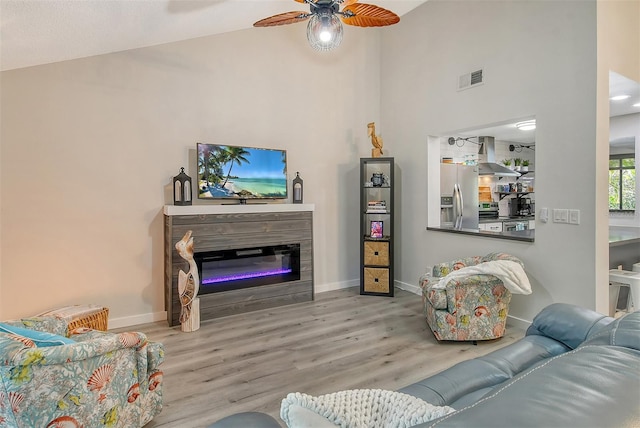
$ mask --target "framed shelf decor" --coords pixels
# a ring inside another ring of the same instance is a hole
[[[373,238],[383,238],[383,221],[376,220],[372,220],[370,223],[370,237]]]

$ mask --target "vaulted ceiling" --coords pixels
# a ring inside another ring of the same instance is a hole
[[[8,70],[144,47],[252,28],[253,22],[268,16],[293,10],[308,11],[308,6],[291,0],[0,0],[0,71]],[[611,94],[628,93],[632,96],[629,100],[621,102],[611,102],[611,116],[639,112],[638,108],[631,105],[638,102],[640,92],[638,83],[612,73]],[[402,16],[428,0],[363,0],[393,11]],[[507,131],[499,129],[490,129],[492,134],[501,135]],[[504,135],[516,141],[517,135]]]
[[[1,49],[0,65],[2,71],[37,65],[184,40],[250,28],[255,21],[276,14],[291,11],[309,11],[309,6],[290,0],[0,0]],[[401,16],[418,6],[427,0],[364,0],[390,10]]]

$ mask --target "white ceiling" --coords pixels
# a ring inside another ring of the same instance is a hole
[[[640,113],[640,83],[614,72],[609,72],[609,96],[612,97],[620,95],[629,95],[628,99],[617,101],[610,101],[610,117],[636,113]],[[638,106],[634,107],[637,103]]]
[[[516,123],[527,120],[535,119],[535,117],[528,117],[524,118],[515,119],[500,123],[485,126],[479,129],[475,128],[470,130],[463,130],[455,132],[453,136],[467,137],[488,136],[492,136],[497,140],[518,144],[535,144],[535,129],[533,130],[523,131],[516,128]],[[473,141],[478,141],[474,139]]]
[[[290,0],[0,0],[0,70],[8,70],[144,47],[251,28],[254,21],[276,14],[294,10],[307,11],[309,6]],[[625,101],[610,103],[611,116],[640,112],[640,108],[631,105],[640,102],[640,84],[615,73],[610,73],[610,94],[628,93],[632,97]],[[535,131],[523,132],[515,129],[515,120],[478,129],[458,131],[455,135],[465,137],[482,135],[493,136],[499,140],[523,144],[535,143]],[[401,16],[428,0],[364,0],[393,11]],[[269,29],[254,29],[251,31],[264,31]],[[305,32],[301,31],[300,37],[304,37]]]
[[[276,14],[291,11],[309,11],[309,6],[290,0],[0,0],[0,70],[8,70],[156,45],[251,28],[255,21]],[[371,3],[390,10],[401,16],[418,6],[427,0],[365,0]],[[305,31],[301,31],[301,37],[305,37]]]

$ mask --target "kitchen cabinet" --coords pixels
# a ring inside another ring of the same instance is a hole
[[[360,261],[361,267],[360,294],[367,295],[394,296],[394,193],[395,185],[394,172],[395,166],[393,158],[361,158],[360,163]]]
[[[493,222],[489,223],[480,223],[479,226],[479,230],[489,231],[496,232],[502,232],[503,230],[503,223],[501,222]]]

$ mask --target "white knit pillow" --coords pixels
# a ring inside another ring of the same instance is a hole
[[[280,415],[289,428],[294,428],[326,426],[338,426],[344,428],[394,427],[402,428],[409,427],[441,417],[456,410],[447,406],[435,406],[420,399],[407,394],[377,389],[362,389],[341,391],[316,397],[300,393],[291,393],[282,401]],[[309,412],[300,411],[299,407],[309,410],[325,419],[327,424],[321,423],[317,417],[311,417],[307,421],[304,415]]]

